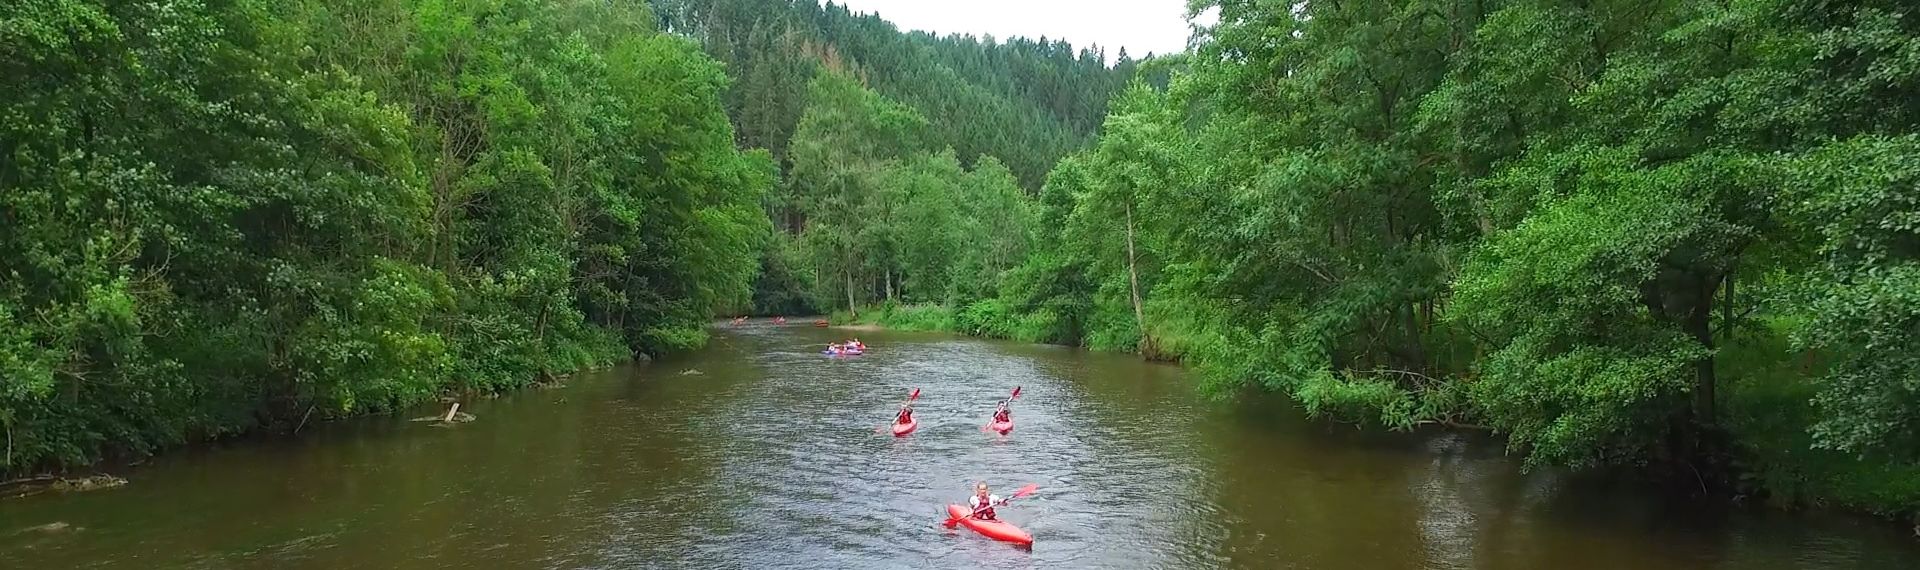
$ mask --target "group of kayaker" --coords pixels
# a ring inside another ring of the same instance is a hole
[[[1020,393],[1017,387],[1012,396],[1000,402],[991,416],[990,421],[982,430],[996,432],[1005,435],[1011,431],[1013,426],[1011,418],[1010,401]],[[903,436],[912,432],[917,423],[913,415],[913,402],[920,393],[917,388],[909,398],[899,407],[894,424],[894,432],[896,436]]]
[[[992,420],[989,425],[989,431],[1000,431],[1003,435],[1011,430],[1010,409],[1007,402],[1003,400],[992,416]],[[902,405],[897,415],[896,425],[905,425],[914,424],[912,402],[908,401]],[[1005,430],[992,429],[995,426],[1006,426]]]
[[[823,352],[824,354],[841,355],[863,354],[867,347],[856,338],[845,342],[839,343],[829,343]]]
[[[749,317],[743,315],[731,318],[729,322],[729,326],[736,326],[748,323]],[[786,319],[782,316],[776,316],[771,319],[774,324],[786,324]]]
[[[1028,545],[1032,544],[1032,536],[1015,526],[998,520],[995,508],[1007,504],[1011,499],[1030,495],[1037,489],[1037,485],[1028,485],[1010,496],[1004,497],[994,494],[986,482],[977,482],[965,505],[949,504],[947,510],[950,518],[944,523],[949,527],[960,524],[994,539]],[[920,390],[916,388],[900,406],[890,430],[897,437],[903,437],[915,431],[919,423],[914,415],[913,403],[919,396]],[[1017,386],[1008,398],[998,403],[990,417],[990,422],[981,429],[1007,435],[1012,429],[1010,402],[1021,394]]]

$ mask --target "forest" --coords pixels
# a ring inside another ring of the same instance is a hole
[[[1703,494],[1767,498],[1781,504],[1838,504],[1897,516],[1920,510],[1920,207],[1920,17],[1909,4],[1889,1],[1193,2],[1191,12],[1217,14],[1217,24],[1197,29],[1189,51],[1120,64],[1067,82],[1113,88],[1104,104],[1059,103],[1055,77],[1081,68],[1045,43],[895,33],[881,20],[795,2],[792,13],[717,0],[684,11],[710,54],[739,58],[730,110],[742,132],[771,133],[782,175],[769,210],[778,223],[755,292],[761,314],[835,310],[837,319],[1130,352],[1191,366],[1209,393],[1280,392],[1317,417],[1404,431],[1429,426],[1497,432],[1530,467],[1626,469]],[[1054,138],[998,129],[984,143],[948,123],[951,108],[895,73],[901,54],[929,54],[922,66],[970,86],[938,94],[985,94],[1058,120],[1021,122],[1078,136],[1092,108],[1105,115],[1083,145],[1055,156]],[[994,53],[1052,53],[1048,77],[1022,75],[1040,66]],[[755,89],[802,68],[769,92],[807,93],[803,105]],[[1050,166],[1037,188],[1026,164],[1038,155]],[[789,114],[762,129],[768,100]],[[762,62],[804,52],[805,66]],[[755,41],[803,45],[800,49],[757,49]]]
[[[961,239],[997,231],[1005,248],[1024,248],[1029,221],[1017,214],[1059,157],[1086,146],[1134,63],[1056,41],[997,41],[901,33],[881,18],[808,2],[625,2],[506,0],[172,0],[134,5],[88,0],[30,2],[0,16],[0,148],[0,378],[0,476],[142,458],[169,445],[258,431],[297,432],[314,421],[398,410],[440,397],[493,393],[561,380],[575,371],[702,346],[715,315],[815,309],[815,259],[834,251],[848,265],[879,242],[901,260],[917,254],[914,287],[933,287],[932,256],[971,254],[979,270],[942,277],[978,290],[981,276],[1017,261],[1012,252],[976,250]],[[908,239],[909,223],[982,224],[935,246]],[[883,232],[863,226],[868,215],[891,220]]]
[[[712,315],[835,312],[835,319],[1128,352],[1190,366],[1211,395],[1279,392],[1316,417],[1383,428],[1490,430],[1532,468],[1626,469],[1700,493],[1909,515],[1920,511],[1920,97],[1920,8],[1898,0],[1471,0],[1284,2],[1193,0],[1190,13],[1215,15],[1182,52],[1140,58],[1052,39],[934,36],[812,0],[660,0],[650,8],[631,3],[415,0],[162,2],[131,6],[60,0],[33,4],[0,27],[0,140],[10,151],[0,181],[0,420],[9,435],[2,471],[78,464],[221,434],[402,407],[451,391],[506,390],[631,357],[699,346]]]
[[[167,445],[259,429],[296,432],[312,421],[402,408],[449,393],[485,393],[552,381],[580,369],[702,344],[711,315],[747,306],[770,225],[761,206],[774,185],[776,166],[765,151],[740,151],[721,102],[728,83],[724,67],[693,42],[661,31],[658,17],[643,4],[536,0],[222,0],[131,3],[55,0],[12,5],[0,19],[0,180],[0,422],[6,441],[0,472],[23,472],[138,457]]]

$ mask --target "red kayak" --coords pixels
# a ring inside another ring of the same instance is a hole
[[[994,422],[987,425],[986,428],[990,431],[996,432],[1002,435],[1007,435],[1013,428],[1013,422],[1010,420],[1003,422]]]
[[[953,518],[960,518],[960,523],[977,532],[992,539],[1009,542],[1030,547],[1033,541],[1031,535],[1014,525],[998,520],[984,520],[968,517],[972,511],[967,507],[956,504],[950,504],[948,508],[949,516]]]
[[[909,419],[908,423],[901,423],[895,422],[892,426],[892,432],[895,437],[901,437],[909,434],[916,430],[918,424],[917,419]]]

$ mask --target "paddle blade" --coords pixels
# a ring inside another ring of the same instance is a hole
[[[910,401],[917,399],[921,392],[920,388],[915,388],[910,395],[909,400]]]
[[[1021,387],[1017,386],[1013,390],[1011,395],[1009,399],[1013,399],[1018,397],[1021,392]]]

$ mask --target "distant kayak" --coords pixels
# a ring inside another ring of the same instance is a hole
[[[949,504],[948,509],[950,518],[960,518],[960,523],[977,532],[992,539],[1009,542],[1025,546],[1031,546],[1033,539],[1027,532],[1012,524],[997,520],[984,520],[968,517],[972,510],[966,507],[956,504]]]
[[[892,424],[892,432],[895,437],[901,437],[909,434],[916,430],[918,424],[917,419],[909,419],[908,423],[897,423]]]
[[[1013,422],[1010,420],[1003,422],[994,422],[987,425],[986,428],[991,431],[1006,435],[1013,429]]]
[[[844,351],[823,350],[820,354],[836,356],[854,356],[863,354],[864,351]]]

